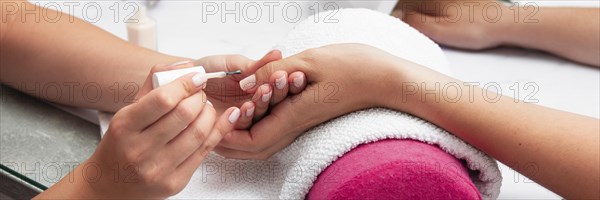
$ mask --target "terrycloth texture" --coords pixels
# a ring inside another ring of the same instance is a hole
[[[306,132],[292,144],[266,161],[250,161],[226,159],[216,155],[209,156],[198,169],[186,189],[172,198],[181,199],[199,198],[222,199],[300,199],[305,197],[317,177],[326,167],[345,153],[361,144],[391,138],[416,140],[435,145],[457,158],[466,162],[471,174],[471,179],[484,198],[496,198],[500,192],[501,178],[500,172],[494,160],[452,135],[425,121],[403,113],[386,109],[377,108],[353,112],[318,126]],[[333,16],[340,21],[336,23],[323,23],[322,19],[316,21],[312,16],[300,23],[283,41],[277,48],[282,50],[285,56],[292,55],[306,49],[335,43],[356,42],[368,44],[385,50],[393,54],[442,72],[449,73],[446,60],[441,50],[437,45],[420,33],[399,20],[380,13],[364,9],[348,9],[339,11]],[[320,13],[321,18],[328,17],[327,13]]]
[[[411,140],[404,140],[389,139],[361,145],[353,149],[337,160],[318,176],[307,197],[308,200],[315,200],[328,199],[332,200],[357,199],[481,199],[479,192],[469,178],[469,173],[462,162],[434,145]]]

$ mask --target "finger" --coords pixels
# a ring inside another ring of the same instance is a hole
[[[221,143],[224,147],[239,150],[244,150],[254,152],[264,151],[266,149],[289,135],[297,135],[319,124],[328,120],[344,114],[349,110],[355,109],[351,108],[346,110],[339,110],[339,107],[321,101],[315,102],[312,96],[307,95],[296,98],[288,98],[283,101],[272,109],[269,114],[253,125],[250,131],[251,135],[237,134],[233,133],[225,137]],[[306,88],[312,90],[315,88]]]
[[[284,71],[290,73],[296,71],[301,71],[308,70],[308,63],[304,62],[303,55],[299,54],[285,59],[280,60],[271,62],[257,69],[255,73],[246,77],[239,82],[241,90],[251,93],[255,92],[257,86],[261,85],[265,83],[269,83],[271,75],[277,71]]]
[[[277,71],[272,75],[271,80],[274,86],[273,89],[273,95],[271,101],[271,105],[274,105],[286,98],[289,90],[288,87],[289,86],[288,81],[288,76],[287,72],[283,71]]]
[[[272,98],[273,92],[271,86],[267,84],[261,85],[258,89],[252,99],[255,105],[254,118],[254,120],[260,120],[265,114],[268,111],[271,98]]]
[[[155,145],[161,145],[167,143],[174,138],[191,124],[200,114],[205,105],[206,96],[203,92],[199,92],[183,100],[171,111],[143,131],[143,136],[146,141],[151,141]]]
[[[153,89],[152,84],[152,78],[153,74],[158,72],[172,70],[180,68],[192,67],[193,65],[192,61],[187,60],[186,61],[182,61],[168,65],[155,65],[150,71],[142,87],[138,93],[137,98],[138,96],[138,99],[144,96],[148,93]]]
[[[297,94],[303,91],[307,85],[304,73],[297,71],[299,72],[294,72],[289,75],[288,82],[290,83],[289,92],[293,94]]]
[[[173,170],[178,166],[191,155],[203,144],[210,134],[215,123],[216,117],[216,111],[212,106],[208,105],[204,106],[200,113],[189,126],[178,135],[170,141],[168,143],[163,150],[161,150],[159,156],[163,158],[172,158]]]
[[[219,56],[215,56],[205,57],[195,62],[196,65],[204,65],[207,72],[224,71],[234,71],[241,70],[241,74],[237,75],[231,75],[236,80],[240,80],[247,76],[252,74],[259,68],[265,65],[270,62],[282,59],[281,51],[277,50],[272,50],[266,54],[260,59],[257,62],[244,56],[238,55]],[[217,59],[220,57],[225,59]]]
[[[218,119],[207,137],[197,150],[180,165],[177,168],[175,173],[182,177],[186,177],[193,173],[210,152],[216,147],[224,135],[232,131],[236,122],[239,118],[240,114],[240,109],[233,107],[226,110]]]
[[[254,73],[260,68],[269,63],[275,61],[280,60],[282,59],[282,55],[281,51],[277,50],[271,50],[271,51],[267,53],[267,54],[257,61],[253,63],[248,67],[245,69],[239,69],[243,71],[244,72],[240,75],[244,77],[248,76]],[[242,79],[237,79],[240,80]]]
[[[284,137],[275,144],[261,151],[255,152],[245,150],[241,150],[229,148],[221,144],[214,149],[216,153],[224,157],[234,159],[243,159],[262,160],[266,160],[283,149],[291,144],[295,141],[296,137]],[[250,135],[250,133],[246,131],[245,135]],[[240,134],[245,134],[243,133],[237,133]],[[226,136],[224,139],[225,140]]]
[[[198,73],[191,73],[180,78],[164,86],[158,88],[151,91],[137,102],[124,108],[122,119],[136,119],[128,121],[129,123],[128,128],[135,130],[142,130],[152,124],[175,108],[182,100],[200,91],[207,78]]]
[[[240,119],[238,121],[235,126],[235,129],[246,129],[250,127],[251,126],[254,115],[255,110],[255,106],[254,102],[250,101],[246,102],[240,107],[241,113]]]

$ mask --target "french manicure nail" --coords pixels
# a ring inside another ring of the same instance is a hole
[[[199,87],[203,85],[207,80],[206,75],[205,77],[202,73],[198,73],[192,77],[193,84],[197,87]]]
[[[263,93],[262,100],[264,102],[268,102],[270,99],[272,95],[272,91],[268,92],[270,93],[264,94]]]
[[[251,108],[246,111],[246,117],[250,117],[254,114],[255,108],[253,105]]]
[[[256,77],[254,74],[243,79],[239,82],[240,86],[241,89],[245,91],[254,88],[256,85]]]
[[[228,119],[230,123],[234,123],[239,119],[240,115],[240,110],[239,108],[235,108],[235,110],[233,110]]]
[[[277,78],[275,82],[276,88],[281,90],[282,89],[286,86],[287,82],[287,79],[285,75],[280,76],[282,77]]]
[[[176,67],[177,66],[188,64],[192,62],[188,60],[184,60],[186,61],[181,61],[174,63],[168,66]]]
[[[298,88],[301,87],[304,82],[304,76],[300,76],[300,77],[295,78],[293,81],[294,86]]]
[[[214,107],[212,103],[212,101],[211,103],[208,99],[206,102],[206,104],[207,104]]]

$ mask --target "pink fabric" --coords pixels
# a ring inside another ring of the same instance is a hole
[[[337,160],[320,174],[307,196],[308,199],[481,199],[480,193],[471,181],[467,170],[461,161],[435,146],[412,140],[403,140],[389,139],[359,146]]]

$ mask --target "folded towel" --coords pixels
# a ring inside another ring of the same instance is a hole
[[[213,199],[303,199],[319,174],[329,165],[338,158],[361,144],[391,138],[416,140],[435,145],[457,158],[465,161],[470,171],[472,180],[484,199],[498,198],[502,178],[496,161],[461,140],[432,124],[407,114],[387,109],[375,108],[350,113],[320,125],[306,132],[292,144],[266,161],[257,161],[226,159],[212,153],[198,169],[185,189],[172,199],[206,198]],[[310,48],[337,43],[362,43],[377,47],[395,55],[444,73],[449,74],[448,64],[442,51],[436,44],[420,33],[401,21],[387,15],[365,9],[344,9],[320,14],[317,20],[313,16],[300,23],[277,47],[286,57]],[[323,23],[324,18],[333,16],[337,23]]]

